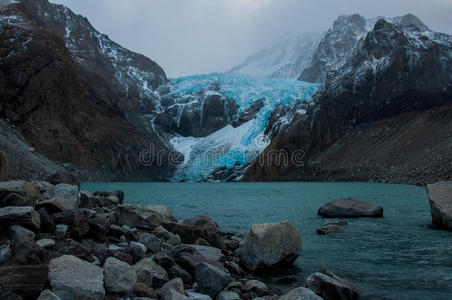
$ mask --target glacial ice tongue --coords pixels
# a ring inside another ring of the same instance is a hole
[[[268,145],[271,141],[264,134],[270,115],[278,104],[290,107],[296,106],[303,101],[310,102],[314,93],[319,89],[320,85],[308,83],[290,79],[260,78],[255,78],[246,75],[214,73],[212,74],[200,75],[171,79],[171,95],[179,98],[189,94],[195,94],[206,89],[214,84],[219,83],[219,93],[223,94],[235,101],[241,111],[246,110],[252,103],[264,99],[264,107],[257,113],[257,117],[235,128],[229,125],[206,137],[201,138],[177,136],[171,139],[174,149],[184,155],[185,159],[182,165],[181,164],[172,180],[179,181],[201,181],[207,179],[212,172],[221,167],[230,168],[237,166],[243,166],[255,159]]]

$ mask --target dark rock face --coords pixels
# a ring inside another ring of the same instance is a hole
[[[8,179],[8,164],[6,155],[1,151],[0,152],[0,181],[7,181]]]
[[[27,299],[36,299],[44,289],[47,279],[48,269],[47,265],[24,265],[22,266],[0,266],[0,284],[4,292],[9,291]]]
[[[380,206],[372,204],[365,202],[349,198],[347,199],[339,199],[328,203],[321,207],[318,212],[318,215],[324,217],[354,218],[365,217],[383,217],[383,208]]]
[[[432,158],[427,156],[425,149],[432,147],[428,144],[438,144],[435,161],[444,170],[443,175],[447,177],[451,169],[444,166],[443,160],[447,166],[446,153],[450,146],[447,142],[442,143],[443,136],[449,139],[447,117],[452,112],[449,104],[452,98],[452,58],[450,54],[452,47],[452,38],[444,34],[418,30],[414,26],[402,27],[379,19],[373,28],[357,45],[352,51],[353,55],[337,70],[329,72],[326,78],[324,88],[317,94],[314,105],[308,108],[306,116],[295,116],[290,124],[281,130],[261,156],[248,169],[243,178],[244,181],[298,180],[337,180],[346,174],[345,180],[369,180],[375,177],[382,181],[412,182],[410,180],[425,180],[426,174],[422,175],[420,170],[412,170],[414,165],[424,164],[427,170]],[[303,164],[296,164],[292,159],[288,166],[279,166],[257,163],[275,150],[285,150],[291,157],[299,151],[303,151]],[[414,137],[412,126],[419,128],[421,137]],[[426,127],[431,127],[438,135],[432,137]],[[411,160],[407,159],[407,150],[417,156]],[[408,178],[407,172],[413,173],[416,179]],[[419,142],[416,146],[408,136]],[[392,168],[401,173],[387,171]],[[397,177],[385,179],[385,175]],[[406,157],[401,160],[392,157]]]
[[[252,103],[245,111],[238,115],[237,119],[231,124],[235,127],[238,127],[243,124],[255,118],[257,114],[264,106],[264,101],[263,99]]]
[[[157,178],[170,169],[164,166],[157,171],[152,168],[144,168],[139,163],[138,154],[151,143],[159,149],[166,149],[142,116],[156,108],[156,88],[166,82],[166,75],[156,63],[142,56],[124,49],[96,31],[85,18],[76,15],[63,6],[50,4],[45,0],[25,0],[1,8],[2,17],[0,32],[1,57],[0,72],[0,116],[9,119],[26,139],[40,152],[54,160],[70,163],[89,170],[101,169],[119,178]]]

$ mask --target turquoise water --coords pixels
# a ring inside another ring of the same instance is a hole
[[[199,214],[207,214],[217,221],[223,230],[236,232],[247,231],[252,224],[288,220],[297,226],[302,236],[303,250],[293,269],[286,271],[302,282],[310,274],[322,268],[335,272],[339,275],[349,279],[357,285],[366,299],[452,299],[452,232],[434,230],[429,227],[431,220],[428,200],[424,188],[414,186],[360,183],[150,183],[86,183],[81,187],[91,191],[121,189],[126,193],[126,203],[143,204],[163,204],[172,208],[175,216],[179,219],[189,218]],[[331,236],[320,236],[315,233],[317,228],[326,220],[317,216],[317,209],[326,202],[342,197],[351,197],[381,205],[384,209],[384,219],[364,219],[348,220],[345,234]]]

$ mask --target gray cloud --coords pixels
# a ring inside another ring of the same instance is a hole
[[[76,13],[86,16],[98,30],[109,35],[113,39],[127,48],[141,53],[158,62],[165,70],[170,77],[218,71],[224,71],[241,62],[244,58],[273,41],[287,34],[300,32],[325,31],[340,14],[359,13],[367,17],[384,16],[396,16],[408,13],[413,13],[422,19],[433,30],[452,33],[452,0],[275,0],[98,0],[51,0],[52,2],[64,4]]]

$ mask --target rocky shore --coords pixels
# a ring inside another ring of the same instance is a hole
[[[284,269],[295,261],[302,251],[302,241],[298,230],[289,222],[253,225],[249,232],[239,234],[221,231],[216,223],[207,216],[197,216],[191,219],[181,221],[173,218],[171,209],[158,205],[142,207],[124,204],[124,193],[120,191],[91,193],[79,190],[79,183],[76,177],[65,174],[58,174],[43,181],[28,182],[22,181],[0,182],[0,299],[163,299],[168,300],[191,299],[218,299],[222,300],[245,299],[356,299],[359,295],[358,289],[350,283],[334,274],[324,270],[310,275],[304,286],[283,285],[275,287],[255,279],[257,274],[271,275],[276,269]]]

